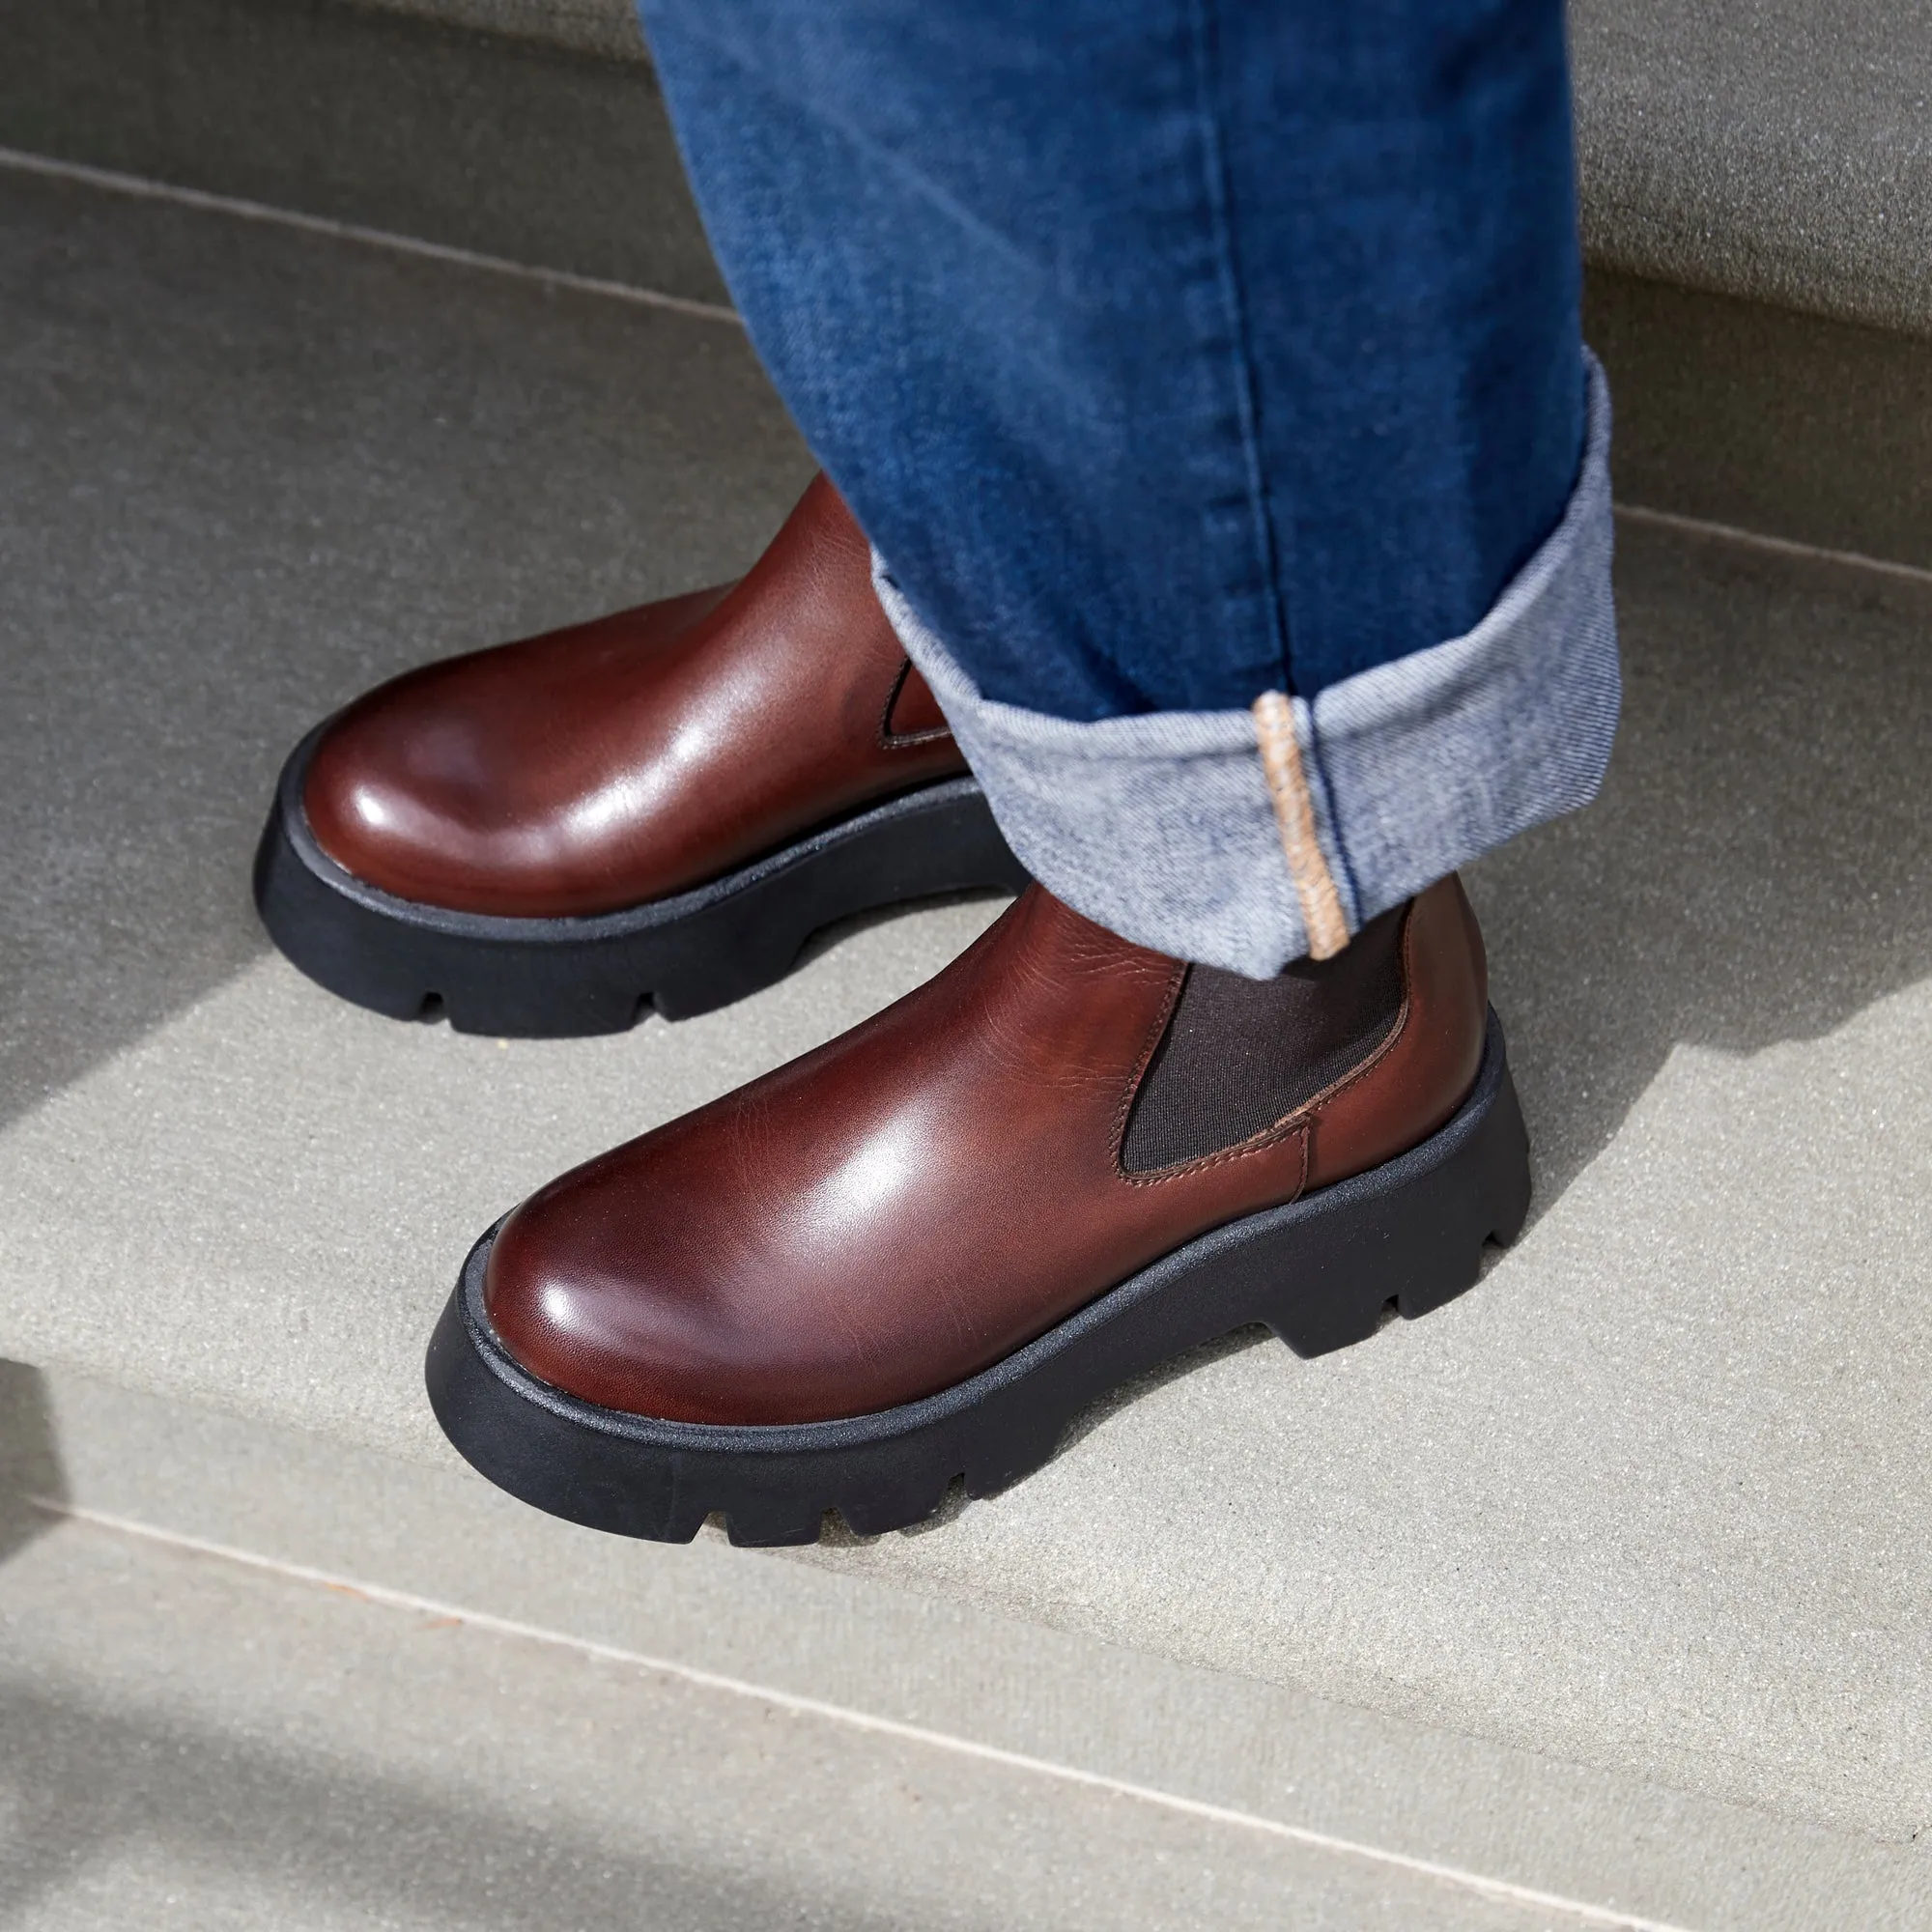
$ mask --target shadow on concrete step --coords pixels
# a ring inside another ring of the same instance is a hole
[[[0,1359],[0,1564],[5,1562],[58,1520],[37,1504],[65,1502],[69,1498],[45,1380],[39,1369]]]
[[[497,1928],[497,1932],[552,1932],[562,1926],[752,1927],[798,1924],[806,1915],[800,1896],[731,1868],[730,1833],[720,1830],[716,1857],[654,1857],[618,1836],[593,1837],[558,1816],[553,1793],[532,1789],[527,1816],[479,1798],[466,1802],[319,1752],[312,1761],[174,1714],[102,1711],[77,1697],[0,1685],[0,1816],[6,1819],[7,1853],[0,1860],[0,1927],[39,1919],[34,1908],[50,1893],[93,1881],[131,1916],[139,1913],[143,1873],[192,1885],[204,1877],[224,1900],[248,1899],[256,1910],[298,1912],[301,1922]],[[861,1932],[894,1923],[846,1899],[824,1920]]]
[[[1677,1045],[1746,1055],[1828,1034],[1883,998],[1932,976],[1932,789],[1925,777],[1932,737],[1932,584],[1624,522],[1617,571],[1626,677],[1625,721],[1604,793],[1593,807],[1486,858],[1468,875],[1490,945],[1493,1000],[1503,1017],[1535,1151],[1540,1214],[1605,1146]],[[1765,1122],[1747,1130],[1798,1179],[1806,1164],[1801,1123]]]
[[[1547,1211],[1615,1132],[1678,1045],[1745,1055],[1827,1035],[1876,1002],[1932,975],[1932,585],[1680,532],[1625,526],[1618,566],[1626,679],[1625,718],[1607,784],[1596,805],[1486,858],[1467,874],[1489,941],[1492,988],[1530,1126],[1537,1182],[1532,1217]],[[1253,1347],[1280,1347],[1264,1328],[1241,1329],[1167,1363],[1092,1404],[1068,1426],[1062,1454],[1116,1413],[1204,1366]],[[1803,1122],[1738,1123],[1801,1181],[1805,1160]],[[839,1527],[831,1542],[867,1543]],[[905,1534],[945,1526],[943,1515]]]
[[[1607,1143],[1679,1045],[1745,1055],[1827,1035],[1884,998],[1932,976],[1932,584],[1676,531],[1628,526],[1620,531],[1619,590],[1626,674],[1626,713],[1609,778],[1596,805],[1486,858],[1467,874],[1489,941],[1492,988],[1531,1131],[1537,1185],[1531,1219],[1547,1211]],[[1121,1410],[1206,1365],[1253,1347],[1279,1347],[1264,1328],[1245,1328],[1167,1363],[1090,1405],[1067,1428],[1061,1454]],[[1738,1133],[1804,1180],[1805,1122],[1740,1122]],[[832,1543],[867,1543],[838,1525]],[[904,1535],[945,1527],[945,1513]]]

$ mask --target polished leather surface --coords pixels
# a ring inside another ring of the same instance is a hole
[[[1120,1154],[1131,1102],[1185,976],[1181,963],[1120,941],[1034,886],[962,956],[924,986],[820,1050],[553,1181],[505,1221],[489,1259],[485,1302],[499,1340],[533,1374],[594,1404],[667,1419],[737,1424],[794,1422],[863,1413],[932,1393],[989,1366],[1120,1280],[1210,1227],[1389,1160],[1443,1124],[1475,1082],[1485,1035],[1486,988],[1481,940],[1458,881],[1449,878],[1412,901],[1403,928],[1404,1003],[1387,1036],[1352,1069],[1282,1122],[1239,1145],[1178,1166],[1127,1175]]]
[[[578,916],[632,906],[706,881],[869,803],[966,770],[929,691],[906,659],[871,590],[868,545],[836,492],[821,476],[744,581],[424,667],[364,696],[330,724],[314,753],[303,790],[304,811],[320,847],[351,873],[398,896],[445,908],[510,916]]]

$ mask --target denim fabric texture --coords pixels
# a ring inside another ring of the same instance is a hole
[[[1589,802],[1605,770],[1618,717],[1621,688],[1611,590],[1610,412],[1607,386],[1591,357],[1587,442],[1581,472],[1561,522],[1477,625],[1464,635],[1350,676],[1293,705],[1320,842],[1350,930],[1521,831]],[[1014,851],[1047,889],[1110,930],[1164,952],[1264,979],[1309,951],[1300,904],[1291,883],[1250,710],[1179,711],[1077,724],[988,697],[900,593],[893,570],[875,554],[874,582],[902,640],[932,687]]]
[[[810,442],[882,554],[916,616],[987,698],[1071,721],[1242,707],[1269,688],[1309,697],[1379,664],[1469,633],[1558,522],[1577,477],[1583,424],[1571,125],[1561,0],[642,0],[643,20],[711,239],[753,342]]]
[[[970,0],[922,9],[894,0],[642,0],[642,14],[708,229],[753,342],[819,458],[873,541],[881,600],[934,690],[1019,857],[1059,896],[1123,936],[1178,955],[1264,977],[1310,949],[1280,825],[1315,825],[1289,841],[1326,924],[1350,929],[1520,830],[1587,801],[1604,773],[1620,699],[1609,574],[1608,394],[1579,337],[1579,271],[1562,0]],[[1279,821],[1249,706],[1265,692],[1290,693],[1301,771]]]

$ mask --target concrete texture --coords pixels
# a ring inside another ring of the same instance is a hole
[[[1586,245],[1594,262],[1610,269],[1922,335],[1932,332],[1932,14],[1921,7],[1862,0],[1571,0],[1579,169]]]
[[[1932,152],[1927,114],[1932,93],[1932,18],[1920,9],[1859,0],[1571,0],[1581,202],[1587,248],[1596,266],[1795,310],[1932,335]],[[365,4],[643,63],[648,59],[629,0],[363,0]]]
[[[6,841],[16,862],[0,881],[0,1118],[16,1112],[262,954],[243,863],[279,759],[309,723],[367,683],[421,659],[733,575],[757,554],[811,469],[735,327],[651,314],[339,246],[12,176],[0,191],[0,464]]]
[[[1636,1778],[1906,1844],[1932,1813],[1926,1282],[1932,1232],[1932,808],[1921,778],[1932,690],[1932,589],[1861,570],[1633,529],[1620,564],[1630,685],[1626,732],[1602,804],[1494,857],[1473,875],[1538,1154],[1538,1219],[1462,1303],[1317,1364],[1237,1337],[1100,1406],[1041,1476],[914,1535],[823,1545],[810,1560],[1036,1623]],[[747,556],[803,476],[803,459],[731,330],[41,186],[6,190],[0,759],[10,1122],[0,1133],[0,1351],[446,1465],[415,1379],[427,1326],[475,1229],[552,1171],[820,1039],[939,964],[993,909],[959,904],[846,933],[792,980],[732,1012],[602,1042],[502,1044],[383,1022],[334,1004],[265,952],[245,906],[246,859],[277,759],[313,713],[412,658],[718,574]]]
[[[808,1697],[933,1734],[956,1747],[987,1747],[1350,1843],[1370,1864],[1417,1860],[1595,1908],[1714,1932],[1809,1927],[1914,1928],[1932,1918],[1932,1861],[1921,1848],[1889,1846],[1630,1779],[1004,1616],[968,1603],[730,1548],[710,1533],[685,1549],[582,1535],[450,1470],[432,1469],[72,1376],[0,1367],[0,1521],[12,1497],[53,1497],[177,1540],[197,1540],[460,1610],[759,1686],[771,1697]],[[62,1519],[21,1503],[14,1517],[43,1534]]]
[[[0,1921],[22,1932],[115,1925],[187,1927],[601,1928],[767,1932],[767,1928],[1186,1928],[1208,1924],[1363,1931],[1428,1924],[1458,1932],[1517,1932],[1549,1918],[1388,1868],[675,1681],[661,1674],[74,1525],[43,1540],[0,1572]]]
[[[726,299],[687,188],[652,70],[540,42],[479,33],[425,15],[434,9],[383,10],[318,0],[0,0],[0,147],[15,148],[698,300]]]

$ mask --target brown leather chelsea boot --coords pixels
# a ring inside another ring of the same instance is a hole
[[[352,1001],[405,1018],[438,999],[456,1028],[498,1035],[585,1035],[629,1027],[646,998],[673,1018],[721,1006],[783,975],[810,931],[850,914],[938,891],[1025,884],[923,681],[905,657],[871,589],[868,546],[835,489],[819,477],[746,579],[543,636],[429,665],[372,691],[310,733],[287,763],[255,866],[256,903],[275,943],[305,973]]]
[[[862,1533],[902,1526],[931,1513],[954,1477],[984,1495],[1040,1464],[1079,1407],[1137,1373],[1241,1324],[1264,1323],[1304,1355],[1366,1337],[1391,1307],[1415,1317],[1471,1284],[1485,1240],[1514,1238],[1528,1202],[1527,1142],[1487,993],[1483,941],[1454,876],[1367,925],[1338,956],[1258,983],[1122,942],[1034,886],[970,949],[927,984],[823,1048],[551,1182],[476,1243],[431,1344],[426,1370],[433,1406],[455,1447],[489,1479],[542,1509],[608,1531],[683,1541],[716,1511],[739,1543],[809,1542],[831,1507]]]

